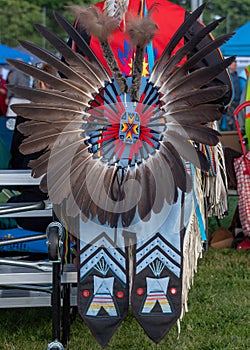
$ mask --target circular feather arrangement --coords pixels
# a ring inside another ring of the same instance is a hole
[[[8,60],[14,67],[48,84],[52,89],[47,90],[11,87],[12,91],[30,100],[30,104],[18,104],[12,108],[18,115],[22,115],[27,121],[19,126],[19,130],[26,138],[19,149],[25,154],[44,151],[39,158],[30,162],[34,178],[42,176],[41,189],[48,192],[51,201],[56,204],[66,203],[68,215],[75,216],[81,212],[84,220],[97,220],[112,227],[128,227],[136,220],[149,221],[152,212],[160,213],[165,203],[175,203],[178,196],[178,189],[187,193],[192,187],[191,178],[187,170],[186,162],[190,162],[204,171],[208,170],[209,164],[203,153],[196,147],[197,142],[212,146],[218,143],[218,132],[208,127],[207,123],[221,119],[223,107],[217,103],[227,92],[227,87],[223,86],[208,87],[209,83],[233,61],[234,57],[223,60],[214,66],[202,68],[190,73],[193,66],[214,50],[218,49],[232,34],[228,34],[212,41],[197,52],[194,51],[197,44],[219,24],[218,20],[205,27],[173,55],[173,50],[200,15],[204,8],[203,4],[189,16],[167,45],[148,78],[141,78],[142,65],[145,48],[155,34],[157,27],[150,17],[141,19],[135,18],[127,22],[126,29],[135,50],[132,73],[132,79],[125,77],[120,70],[109,44],[109,36],[119,27],[117,19],[92,7],[88,9],[76,9],[86,31],[99,39],[105,57],[112,74],[108,73],[89,46],[68,21],[55,11],[55,17],[58,23],[76,43],[83,56],[75,52],[61,39],[45,27],[36,24],[37,31],[64,57],[64,62],[49,52],[29,42],[21,41],[22,46],[55,68],[61,74],[56,76],[20,61]],[[185,63],[179,65],[187,57]]]

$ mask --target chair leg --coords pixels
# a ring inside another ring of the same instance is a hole
[[[70,284],[65,284],[63,287],[63,301],[62,320],[62,343],[66,348],[67,346],[69,341],[70,333],[70,322],[71,324],[70,315],[70,293],[71,291]]]

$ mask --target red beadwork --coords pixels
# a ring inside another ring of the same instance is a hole
[[[119,291],[116,293],[116,297],[119,299],[125,298],[124,297],[124,292],[123,291]]]
[[[84,290],[82,291],[82,295],[84,298],[88,298],[90,294],[89,290]]]
[[[144,293],[144,292],[143,288],[138,288],[136,292],[138,296],[142,296]]]
[[[172,295],[176,295],[177,293],[177,289],[176,288],[172,288],[171,287],[170,292]]]

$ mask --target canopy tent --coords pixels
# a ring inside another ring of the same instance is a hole
[[[229,56],[234,55],[242,57],[250,57],[250,21],[237,29],[234,36],[226,43],[221,47],[221,50],[224,56]]]
[[[30,62],[31,60],[30,55],[21,52],[15,49],[9,47],[3,44],[0,44],[0,65],[7,65],[8,63],[6,60],[6,58],[19,59],[21,59],[25,62]]]
[[[41,62],[42,60],[36,56],[30,53],[30,52],[20,45],[15,48],[15,49],[24,54],[25,54],[29,55],[30,58],[30,62],[34,65],[35,65]]]

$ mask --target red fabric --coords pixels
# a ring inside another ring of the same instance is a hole
[[[6,92],[4,93],[3,94],[0,90],[0,115],[6,116],[7,109],[7,105],[5,103],[6,96],[7,92],[7,88],[5,87],[6,83],[6,81],[0,77],[0,89],[2,89]]]
[[[239,214],[243,232],[246,236],[250,236],[250,151],[246,155],[241,157],[234,160],[234,165],[237,181],[237,188],[239,199],[238,197]]]
[[[159,58],[170,39],[174,34],[180,25],[183,23],[185,15],[185,10],[181,7],[165,0],[160,0],[156,2],[152,0],[147,0],[147,8],[150,9],[155,4],[155,8],[152,15],[152,18],[159,28],[153,40],[153,49],[157,51],[156,55],[156,59]],[[124,38],[129,43],[128,37],[119,29],[114,34],[110,41],[110,44],[122,72],[127,75],[131,75],[131,65],[133,54],[132,50],[127,54],[124,53]],[[95,38],[91,36],[90,46],[106,69],[110,72],[106,62],[103,56],[99,41]],[[140,0],[129,1],[128,11],[136,15],[139,13],[140,7]],[[100,9],[103,10],[104,1],[95,5]],[[118,53],[119,49],[125,55],[122,58],[122,62],[119,58]],[[174,51],[177,51],[183,44],[184,40],[181,40]]]

